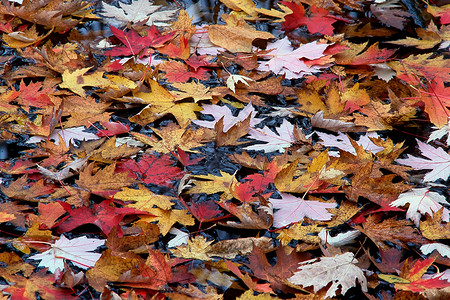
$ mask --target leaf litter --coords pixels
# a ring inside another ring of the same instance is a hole
[[[166,3],[143,0],[103,2],[97,6],[87,1],[23,1],[2,1],[0,12],[5,54],[1,59],[0,142],[6,143],[11,157],[0,161],[2,210],[0,221],[3,249],[1,260],[2,291],[4,299],[141,298],[223,299],[284,298],[446,298],[450,284],[449,261],[448,143],[449,120],[448,7],[432,1],[411,6],[411,1],[369,3],[365,1],[280,1],[262,9],[262,2],[221,0],[211,18],[198,4]],[[97,23],[103,31],[88,26]]]

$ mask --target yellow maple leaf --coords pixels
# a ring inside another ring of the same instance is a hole
[[[200,235],[198,235],[194,238],[189,239],[187,245],[180,246],[175,249],[171,250],[172,254],[179,257],[190,259],[196,259],[208,261],[212,259],[206,253],[211,250],[210,244],[214,241],[207,241],[206,238]]]
[[[114,195],[114,198],[125,201],[133,201],[133,204],[129,204],[126,206],[135,208],[136,210],[149,211],[156,206],[164,210],[168,210],[175,204],[170,201],[173,197],[162,195],[158,195],[154,193],[148,189],[142,184],[138,184],[138,189],[124,188],[119,192]]]
[[[177,103],[173,95],[169,92],[157,82],[153,80],[149,80],[152,92],[151,93],[139,92],[135,93],[134,96],[143,100],[144,102],[149,104],[140,112],[136,115],[129,118],[130,121],[139,124],[143,126],[156,120],[167,114],[172,114],[177,120],[180,126],[184,128],[189,124],[191,119],[197,119],[195,112],[203,110],[197,103]]]
[[[234,178],[234,175],[224,172],[220,171],[220,176],[216,176],[211,174],[207,175],[200,175],[192,176],[193,179],[200,179],[192,182],[196,185],[187,191],[188,194],[199,193],[203,193],[212,194],[216,193],[223,192],[222,197],[229,200],[231,196],[230,187]]]
[[[188,214],[188,210],[184,210],[172,209],[166,210],[159,208],[149,208],[145,210],[154,216],[145,216],[141,217],[141,221],[150,222],[158,221],[158,226],[162,235],[165,236],[176,222],[188,226],[192,226],[195,224],[195,220],[192,215]]]
[[[174,123],[169,123],[169,125],[160,129],[152,128],[157,135],[162,139],[160,140],[155,137],[133,132],[131,134],[140,141],[148,145],[152,146],[152,150],[162,153],[170,153],[178,147],[184,151],[195,152],[199,152],[190,150],[193,148],[202,146],[202,143],[207,142],[212,140],[214,136],[214,132],[211,130],[206,128],[202,128],[195,130],[181,128]]]
[[[113,83],[108,79],[102,77],[104,72],[97,72],[87,75],[83,75],[93,67],[88,67],[84,68],[71,72],[66,69],[62,75],[63,83],[59,84],[60,88],[65,88],[69,89],[75,93],[82,97],[86,96],[85,92],[83,88],[84,86],[103,87],[107,87]]]

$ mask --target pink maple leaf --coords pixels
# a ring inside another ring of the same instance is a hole
[[[329,203],[305,200],[286,193],[280,193],[282,199],[276,199],[270,198],[269,200],[272,204],[274,209],[279,209],[274,214],[274,219],[273,226],[279,228],[297,222],[302,221],[305,216],[313,220],[326,221],[331,219],[332,215],[327,209],[335,208],[337,203]]]
[[[311,74],[314,72],[318,72],[323,68],[328,67],[326,66],[315,65],[309,66],[305,63],[305,59],[312,60],[325,56],[324,52],[329,45],[330,44],[325,44],[317,43],[316,41],[302,45],[298,48],[294,50],[289,39],[286,37],[274,43],[269,43],[267,49],[272,51],[262,57],[270,60],[262,62],[261,61],[258,70],[263,71],[270,71],[280,75],[285,74],[287,79],[300,78],[306,74]]]
[[[426,159],[412,156],[408,154],[406,159],[399,159],[395,160],[395,162],[412,167],[416,170],[432,170],[426,174],[423,180],[426,182],[430,182],[435,181],[439,179],[447,180],[450,175],[450,155],[441,148],[435,148],[423,142],[417,141],[420,150],[422,155],[429,159]]]

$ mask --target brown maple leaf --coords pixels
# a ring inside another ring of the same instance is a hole
[[[370,238],[379,248],[388,249],[388,247],[385,241],[391,242],[403,248],[407,248],[407,243],[413,243],[421,245],[422,244],[427,243],[427,240],[420,235],[412,226],[412,222],[405,220],[396,220],[393,218],[382,220],[381,214],[376,214],[368,217],[365,223],[361,226],[354,227]]]

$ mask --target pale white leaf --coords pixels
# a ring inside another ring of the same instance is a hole
[[[347,135],[340,133],[336,136],[337,135],[328,134],[320,132],[314,132],[319,136],[322,141],[318,143],[320,143],[327,147],[336,147],[341,150],[351,153],[356,156],[356,152]],[[355,142],[361,146],[367,151],[371,151],[372,153],[376,153],[380,151],[384,150],[384,148],[376,145],[369,138],[380,138],[376,132],[370,132],[365,135],[360,136],[359,140]],[[329,153],[330,156],[339,156],[339,153],[331,151]]]
[[[412,167],[416,170],[433,170],[426,174],[424,178],[424,182],[431,182],[435,181],[439,179],[447,180],[450,175],[450,155],[441,148],[435,148],[425,143],[421,142],[417,139],[418,146],[420,151],[422,155],[429,159],[419,158],[408,154],[406,159],[399,159],[395,160],[395,162]]]
[[[196,33],[190,38],[191,53],[196,52],[200,55],[210,55],[215,56],[227,49],[223,49],[225,48],[218,47],[211,43],[209,37],[207,25],[201,26],[196,26]]]
[[[149,26],[153,25],[160,26],[168,26],[167,22],[172,20],[178,10],[174,9],[163,10],[161,5],[153,5],[153,1],[149,0],[133,0],[129,5],[118,1],[119,7],[102,2],[103,10],[100,14],[104,17],[111,19],[106,19],[108,22],[114,25],[123,25],[129,22],[136,23],[148,19],[145,24]]]
[[[240,82],[248,86],[250,84],[246,81],[254,81],[254,80],[248,77],[240,75],[232,74],[227,79],[226,83],[228,88],[233,91],[234,94],[235,90],[235,85],[239,82]]]
[[[354,254],[350,252],[348,252],[332,257],[321,257],[320,260],[314,259],[299,263],[298,271],[294,273],[294,275],[287,280],[292,283],[304,287],[313,286],[314,292],[315,293],[327,286],[330,282],[332,283],[326,293],[325,298],[331,298],[335,296],[340,286],[341,289],[341,294],[345,295],[350,288],[356,286],[356,281],[360,281],[359,282],[363,291],[367,292],[367,280],[362,270],[354,264],[358,261],[354,258]]]
[[[335,236],[331,236],[328,232],[330,231],[324,228],[319,232],[318,236],[321,240],[323,244],[327,244],[331,245],[335,247],[340,247],[354,242],[355,238],[359,236],[361,232],[357,230],[351,230],[344,233],[340,233]]]
[[[435,130],[430,135],[428,141],[427,139],[427,143],[434,140],[440,139],[444,136],[447,135],[446,144],[448,146],[450,146],[450,121],[449,119],[449,123],[443,126],[442,128],[438,129],[437,127],[433,127]]]
[[[420,249],[423,254],[427,255],[431,253],[436,250],[437,251],[438,251],[441,256],[450,258],[450,246],[440,243],[432,243],[421,246]]]
[[[441,280],[448,280],[446,281],[450,282],[450,269],[446,269],[445,271],[439,273],[433,274],[424,274],[422,277],[422,279],[424,279],[439,278]]]
[[[393,78],[395,77],[396,73],[396,72],[391,69],[386,63],[380,63],[376,64],[370,64],[370,65],[374,70],[374,75],[383,80],[387,82],[388,82]]]
[[[52,134],[48,137],[38,136],[34,136],[29,139],[26,143],[37,143],[46,140],[52,140],[57,145],[59,145],[59,137],[60,135],[68,147],[70,143],[75,144],[74,139],[85,141],[90,140],[95,140],[100,139],[96,134],[90,133],[84,131],[84,125],[79,127],[75,127],[64,129],[55,129]]]
[[[42,253],[31,256],[28,259],[41,260],[39,264],[40,267],[47,267],[50,272],[54,273],[57,269],[64,270],[64,259],[69,260],[77,266],[81,268],[86,269],[93,267],[101,256],[101,254],[92,252],[100,246],[104,245],[105,240],[94,239],[88,238],[84,236],[72,239],[72,240],[67,239],[64,235],[61,235],[60,239],[53,244],[50,249]]]
[[[442,208],[442,204],[448,204],[445,197],[436,192],[430,191],[429,188],[417,188],[406,192],[399,195],[398,199],[389,204],[390,206],[401,207],[409,204],[407,212],[406,217],[414,222],[416,226],[419,226],[421,215],[430,214],[428,215],[433,216],[433,212],[436,212]],[[449,221],[449,215],[450,211],[444,207],[443,212],[442,219],[447,222]]]
[[[332,119],[327,119],[323,117],[324,113],[323,111],[319,111],[312,117],[311,118],[311,126],[319,128],[325,129],[336,132],[346,132],[359,131],[361,127],[357,127],[354,123],[350,122],[345,122],[340,120]]]
[[[187,233],[178,229],[173,227],[173,228],[170,229],[169,233],[170,233],[176,236],[175,237],[168,241],[167,246],[169,248],[174,248],[180,246],[184,244],[187,245],[189,236],[189,233]]]
[[[326,221],[331,220],[333,215],[327,209],[335,208],[337,204],[334,202],[329,202],[331,203],[317,201],[307,200],[285,193],[280,193],[282,198],[280,199],[269,198],[270,203],[272,203],[274,209],[279,209],[274,214],[273,226],[279,228],[294,223],[302,221],[305,216],[313,220]]]
[[[214,129],[217,122],[223,117],[223,132],[227,132],[233,125],[246,119],[251,114],[250,126],[253,127],[260,123],[263,119],[256,118],[257,111],[256,111],[251,103],[249,103],[240,111],[237,117],[234,117],[231,110],[227,106],[211,105],[202,105],[203,110],[201,112],[204,114],[209,114],[214,117],[214,121],[192,120],[193,123],[203,127]]]
[[[57,181],[61,181],[70,177],[74,175],[81,170],[85,166],[87,161],[89,157],[84,157],[86,158],[81,158],[77,159],[70,163],[62,169],[60,171],[56,172],[51,171],[37,164],[38,170],[45,176],[49,178]]]
[[[296,140],[293,132],[294,126],[285,119],[284,120],[280,127],[275,128],[275,132],[266,126],[262,129],[258,128],[251,128],[249,132],[249,137],[256,140],[266,142],[265,144],[257,144],[245,147],[245,150],[263,151],[267,153],[278,151],[281,153],[285,152],[284,148],[290,147]]]

